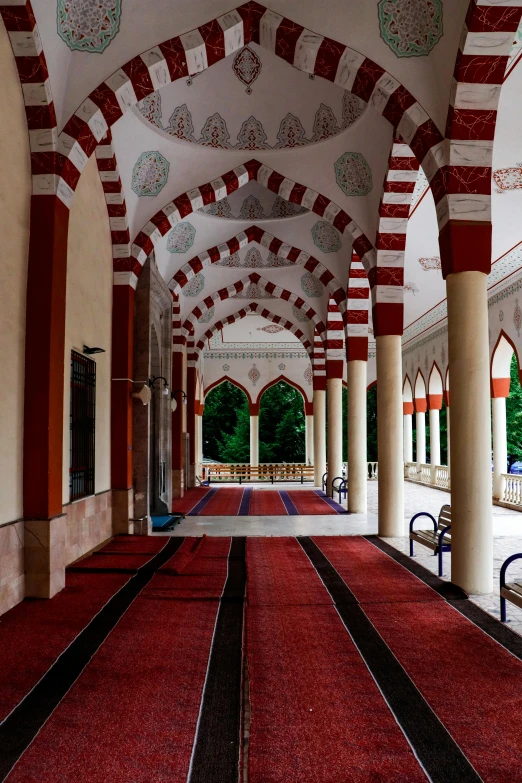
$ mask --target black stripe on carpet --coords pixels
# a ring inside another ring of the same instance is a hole
[[[468,599],[467,595],[462,589],[450,582],[444,581],[414,560],[374,535],[363,537],[408,570],[433,589],[454,608],[516,657],[522,661],[522,637],[507,626]]]
[[[281,490],[280,489],[279,493],[285,507],[287,511],[288,515],[299,515],[299,511],[291,499],[287,491]]]
[[[242,670],[243,648],[243,619],[246,582],[246,537],[233,537],[228,564],[228,574],[217,617],[212,646],[188,780],[192,783],[235,783],[239,780],[241,746]]]
[[[341,505],[327,495],[323,490],[315,489],[314,492],[323,500],[329,505],[339,514],[348,514],[349,512]]]
[[[183,543],[184,538],[170,538],[162,550],[136,572],[106,604],[60,656],[36,685],[0,725],[0,781],[4,781],[8,774],[84,669],[135,599],[153,577],[157,570],[171,558]]]
[[[408,740],[416,756],[432,783],[480,783],[481,779],[470,763],[414,684],[366,615],[353,594],[329,561],[310,537],[297,537],[298,541],[306,553],[328,591],[347,630],[365,662],[395,718]]]
[[[249,514],[250,505],[252,493],[252,489],[253,488],[249,487],[244,490],[241,501],[238,513],[238,516],[248,516]]]
[[[208,491],[205,495],[191,510],[186,516],[195,516],[199,515],[204,508],[217,491],[217,489],[215,488]]]

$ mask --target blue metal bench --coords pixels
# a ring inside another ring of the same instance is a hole
[[[342,496],[347,497],[347,480],[341,476],[333,478],[332,485],[332,498],[334,497],[334,493],[337,492],[339,496],[339,504],[342,505]],[[336,482],[338,483],[336,487]]]
[[[522,581],[510,583],[506,583],[506,572],[509,565],[513,562],[522,558],[522,553],[518,553],[513,555],[506,559],[501,568],[500,575],[500,603],[501,621],[506,623],[506,599],[520,608],[522,608]]]
[[[441,508],[437,522],[429,512],[421,512],[413,516],[409,523],[410,556],[414,557],[414,551],[413,547],[414,541],[423,545],[432,550],[434,555],[438,555],[438,575],[443,576],[443,552],[451,552],[451,538],[448,534],[451,529],[451,505],[445,505]],[[413,530],[413,526],[416,520],[421,517],[428,517],[432,522],[433,526],[433,530]]]

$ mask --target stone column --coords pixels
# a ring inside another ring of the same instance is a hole
[[[172,370],[171,389],[175,391],[176,409],[172,413],[172,498],[179,498],[183,497],[185,490],[183,456],[184,413],[186,409],[182,392],[186,390],[186,373],[183,344],[174,344],[174,351],[172,357]]]
[[[412,402],[403,403],[403,428],[404,450],[404,462],[409,463],[413,462],[413,450],[412,427],[412,417],[414,410],[414,406]]]
[[[367,361],[359,360],[348,360],[347,365],[347,467],[348,489],[348,511],[355,513],[367,513],[367,481],[368,477],[367,450]]]
[[[196,369],[192,361],[188,360],[187,371],[187,431],[189,442],[188,487],[195,487],[196,451],[196,419],[195,410],[196,378]]]
[[[259,467],[259,410],[256,405],[254,412],[251,405],[250,414],[250,465],[253,467]]]
[[[421,469],[420,466],[426,463],[426,436],[425,415],[427,408],[426,398],[415,398],[416,424],[416,454],[417,472],[419,473]]]
[[[326,471],[326,392],[324,388],[316,388],[316,379],[314,379],[313,406],[314,413],[313,420],[314,476],[314,486],[321,488],[322,484],[322,478]],[[325,381],[322,377],[319,381],[319,385],[325,385]]]
[[[497,499],[502,499],[503,491],[503,483],[502,474],[507,473],[507,437],[506,414],[506,397],[500,396],[494,396],[492,402],[493,446],[493,462],[494,466],[493,477],[493,497]]]
[[[377,391],[378,447],[378,531],[381,536],[403,536],[405,531],[404,512],[403,424],[401,335],[382,335],[376,337]]]
[[[305,419],[305,464],[314,466],[314,427],[313,404],[305,401],[304,405]]]
[[[332,496],[332,481],[337,477],[342,476],[342,384],[343,362],[336,360],[327,360],[327,418],[328,428],[327,451],[328,473],[327,494]]]
[[[430,435],[430,455],[431,477],[431,483],[436,484],[437,471],[436,470],[437,466],[441,464],[440,433],[440,410],[442,406],[442,394],[429,394],[428,397]]]
[[[451,443],[452,480],[451,485],[452,523],[452,581],[469,593],[481,594],[493,592],[493,576],[491,461],[490,380],[487,293],[487,271],[462,271],[447,274],[449,361],[451,372],[452,434]],[[464,260],[469,256],[474,264],[478,260],[472,250],[482,253],[482,243],[475,248],[461,248]],[[476,244],[480,237],[474,236],[469,238]],[[489,257],[484,263],[485,269],[489,270]],[[490,252],[490,245],[484,248]]]

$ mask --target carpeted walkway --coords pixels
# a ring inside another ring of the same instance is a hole
[[[243,783],[243,770],[251,783],[422,783],[506,783],[520,779],[522,736],[519,718],[522,707],[522,639],[467,600],[460,590],[445,583],[376,537],[320,537],[287,538],[121,538],[72,569],[67,577],[75,586],[48,602],[25,602],[0,619],[0,685],[4,720],[0,724],[0,780],[12,783],[70,783],[106,783]],[[219,498],[220,489],[209,502],[240,506],[245,497],[234,487]]]
[[[282,516],[290,515],[294,516],[305,515],[309,516],[347,514],[346,510],[319,490],[310,490],[304,489],[291,491],[251,487],[240,488],[236,487],[214,487],[199,497],[192,496],[192,501],[187,500],[186,505],[193,501],[191,509],[187,512],[188,516]]]

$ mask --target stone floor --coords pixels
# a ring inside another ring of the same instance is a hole
[[[377,513],[378,509],[377,482],[368,482],[368,513],[345,515],[264,517],[260,516],[238,517],[187,517],[171,535],[178,536],[223,535],[274,536],[317,535],[364,535],[377,533]],[[522,512],[495,506],[493,510],[494,555],[494,590],[492,594],[483,596],[472,596],[472,600],[496,617],[500,618],[499,601],[499,574],[501,565],[507,557],[522,550]],[[406,481],[405,486],[405,505],[404,536],[386,540],[398,549],[407,554],[409,550],[408,529],[409,521],[414,514],[422,510],[428,511],[436,517],[442,505],[450,502],[450,493]],[[415,545],[415,558],[425,567],[437,574],[437,559],[425,547]],[[508,625],[522,635],[522,610],[508,603]],[[522,560],[513,564],[509,571],[509,581],[522,577]],[[444,554],[444,578],[449,580],[451,568],[451,554]],[[301,485],[284,484],[285,489],[300,489]]]

